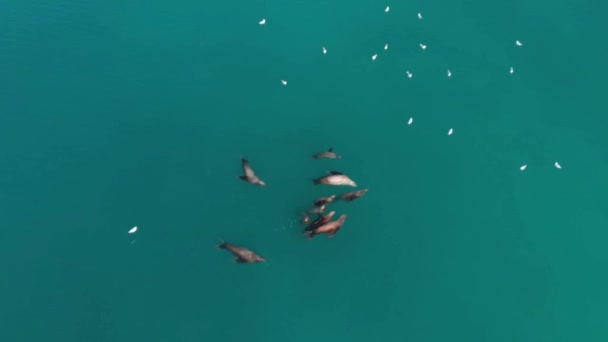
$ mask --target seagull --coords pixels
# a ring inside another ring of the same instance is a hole
[[[521,171],[524,171],[527,167],[527,163],[526,165],[522,165],[520,168]]]
[[[128,233],[129,234],[134,234],[137,230],[138,228],[139,227],[135,226],[129,230]]]
[[[523,44],[518,40],[516,40],[515,44],[518,46],[522,46]]]
[[[562,168],[560,164],[558,163],[560,162],[555,162],[554,165],[556,168],[561,169]]]
[[[327,51],[325,47],[322,47],[323,54],[326,54],[327,52]]]
[[[418,18],[418,19],[422,19],[422,17],[421,13],[419,13],[417,14]]]
[[[424,50],[425,50],[427,46],[424,44],[420,44],[420,47]]]
[[[512,67],[511,66],[509,71],[511,75],[512,74],[514,73],[514,68]]]
[[[408,123],[408,125],[411,125],[413,122],[413,118],[411,118],[413,117],[409,118]]]
[[[389,49],[388,48],[388,44],[385,44],[384,49],[385,50]]]
[[[452,135],[453,131],[453,130],[451,127],[448,132],[448,135]]]
[[[266,19],[262,19],[259,23],[260,25],[264,25],[266,23]]]
[[[406,73],[408,77],[408,78],[412,78],[413,75],[411,75],[413,74],[408,71],[406,71]]]
[[[285,80],[281,80],[281,81],[283,85],[287,85],[287,81]]]
[[[385,12],[389,12],[390,8],[388,5],[385,10]]]
[[[377,54],[375,54],[372,56],[372,60],[376,60],[377,56]]]
[[[451,77],[451,72],[448,68],[447,72],[447,76],[450,77]]]

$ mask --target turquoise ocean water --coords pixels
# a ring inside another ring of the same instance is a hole
[[[4,0],[0,6],[0,341],[429,341],[606,341],[608,337],[608,199],[608,155],[606,87],[606,4],[598,1],[393,1],[166,1]],[[321,235],[310,241],[302,236],[299,215],[316,198],[347,190],[312,186],[311,179],[332,170],[345,172],[370,193],[352,203],[337,203],[329,208],[349,215],[344,226],[333,240]],[[266,257],[267,264],[236,265],[228,252],[213,247],[222,239],[251,248]],[[259,188],[239,180],[242,154],[268,186]],[[310,156],[331,146],[344,157],[339,160],[312,160]],[[133,225],[140,228],[135,235],[126,234]]]

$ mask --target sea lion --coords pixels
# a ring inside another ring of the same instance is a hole
[[[368,192],[368,189],[363,189],[361,190],[355,191],[342,194],[340,197],[340,199],[347,201],[352,201],[363,196],[364,195]]]
[[[240,263],[252,263],[265,262],[265,258],[246,248],[233,245],[229,243],[222,241],[222,243],[216,248],[225,249],[236,255],[235,262]]]
[[[318,207],[324,205],[328,204],[333,202],[336,196],[335,193],[334,195],[327,197],[323,197],[316,200],[313,204],[313,205]]]
[[[316,235],[324,233],[328,233],[329,238],[333,237],[338,231],[344,223],[345,219],[347,218],[347,214],[342,214],[337,220],[326,223],[316,228],[309,233],[309,238],[312,239]]]
[[[333,147],[330,147],[329,150],[324,152],[318,153],[312,156],[313,159],[320,159],[324,158],[331,159],[338,159],[342,158],[342,157],[334,152],[333,151]]]
[[[339,186],[351,186],[356,188],[357,184],[345,174],[335,171],[329,171],[330,175],[318,178],[313,180],[313,184],[317,185],[320,184]]]
[[[320,206],[313,206],[308,212],[308,213],[313,214],[320,214],[324,212],[326,208],[326,205],[324,204]]]
[[[304,231],[307,232],[313,231],[315,229],[329,222],[334,215],[336,211],[332,211],[327,214],[327,215],[319,217],[308,226],[306,227]]]
[[[242,156],[241,155],[242,165],[244,175],[240,176],[239,177],[239,178],[252,184],[257,185],[264,187],[266,185],[265,182],[258,178],[255,174],[250,165],[249,161]]]

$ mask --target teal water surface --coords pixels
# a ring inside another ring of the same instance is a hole
[[[528,1],[497,3],[481,1],[231,1],[160,1],[10,0],[0,3],[0,243],[0,341],[429,341],[606,341],[608,337],[608,263],[607,136],[605,13],[608,6],[600,2]],[[331,170],[343,171],[370,192],[356,202],[331,204],[330,209],[349,217],[333,240],[321,235],[307,241],[298,217],[316,198],[347,190],[313,185],[311,179]],[[228,252],[214,248],[222,239],[257,251],[267,259],[266,264],[236,265]],[[241,154],[268,185],[262,189],[239,180]],[[339,160],[312,160],[310,156],[331,146],[344,157]],[[132,226],[139,226],[137,234],[126,234]]]

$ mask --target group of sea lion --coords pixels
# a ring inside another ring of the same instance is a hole
[[[304,216],[303,223],[310,223],[304,230],[311,240],[315,235],[326,233],[330,239],[338,232],[345,222],[347,215],[343,213],[337,220],[331,221],[336,211],[331,211],[324,216],[323,213],[329,204],[336,200],[336,195],[334,194],[328,197],[323,197],[314,201],[312,207]],[[216,247],[228,250],[236,256],[235,261],[239,263],[251,263],[266,262],[263,257],[249,249],[234,245],[223,241]],[[329,171],[328,175],[313,179],[313,185],[347,186],[356,187],[358,186],[350,177],[343,173],[335,171]],[[241,156],[243,174],[238,178],[249,183],[264,187],[266,184],[255,173],[251,167],[248,160]],[[368,188],[345,193],[337,197],[338,199],[350,202],[365,195],[368,191]],[[331,146],[328,151],[318,153],[312,156],[312,159],[340,159],[342,157],[334,152]],[[316,214],[319,216],[311,223],[309,214]]]

